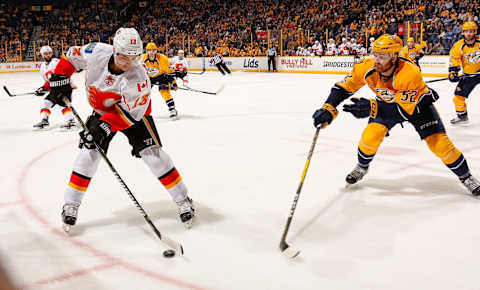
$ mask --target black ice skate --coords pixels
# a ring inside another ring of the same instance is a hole
[[[468,115],[465,111],[465,113],[459,114],[457,114],[457,117],[456,117],[449,122],[453,125],[465,125],[469,123]]]
[[[76,223],[78,212],[79,204],[73,203],[65,203],[62,209],[62,212],[63,228],[65,232],[69,232],[72,226],[74,226]]]
[[[78,128],[78,127],[74,119],[71,119],[67,121],[62,125],[61,124],[61,128],[67,130],[73,130]]]
[[[191,227],[193,223],[193,219],[195,215],[194,213],[195,211],[193,207],[193,201],[188,196],[184,201],[178,202],[177,203],[179,216],[186,229],[192,228]]]
[[[175,108],[171,108],[173,109],[170,109],[170,116],[169,116],[171,120],[178,120],[178,113],[176,109]]]
[[[476,178],[471,175],[470,175],[465,178],[461,179],[462,184],[468,189],[471,194],[475,196],[479,196],[480,194],[480,183]]]
[[[348,174],[346,178],[346,182],[349,184],[354,184],[361,180],[363,177],[368,171],[368,167],[363,167],[357,164],[353,170]]]
[[[44,129],[49,126],[49,123],[48,118],[45,118],[43,119],[38,123],[32,126],[36,129]]]

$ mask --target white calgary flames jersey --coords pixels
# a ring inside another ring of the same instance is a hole
[[[337,53],[336,45],[331,43],[330,42],[327,46],[327,50],[325,54],[328,55],[336,55]]]
[[[59,61],[59,59],[57,58],[52,58],[49,63],[45,62],[42,63],[40,67],[40,73],[44,81],[46,82],[50,79],[50,75],[54,72],[55,68],[57,65]]]
[[[127,71],[121,74],[115,74],[109,71],[108,65],[110,60],[113,56],[113,46],[102,43],[92,43],[82,46],[72,46],[68,51],[66,57],[70,61],[77,71],[89,68],[86,72],[86,82],[85,84],[88,101],[94,110],[102,115],[106,113],[117,113],[121,119],[127,124],[132,125],[134,121],[138,121],[145,115],[150,104],[150,100],[151,84],[145,66],[139,62],[135,64]]]
[[[179,57],[178,56],[174,56],[171,63],[173,68],[178,71],[187,71],[188,69],[188,65],[187,61],[185,57],[183,59],[179,59]]]

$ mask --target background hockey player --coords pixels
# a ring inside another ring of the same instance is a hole
[[[178,55],[174,57],[172,61],[172,65],[174,69],[175,77],[178,78],[182,79],[183,83],[184,86],[188,87],[189,83],[188,74],[188,64],[187,60],[184,56],[184,52],[183,50],[179,50],[177,54]]]
[[[469,96],[472,91],[480,82],[480,41],[477,37],[478,25],[472,21],[463,23],[462,28],[463,38],[455,43],[450,51],[449,80],[452,82],[458,82],[453,100],[457,116],[451,120],[451,124],[455,125],[468,123],[468,119],[467,108],[465,99]],[[458,74],[461,68],[463,72],[462,78],[461,80]]]
[[[48,94],[42,102],[40,111],[41,121],[33,126],[34,128],[39,129],[43,129],[49,126],[49,117],[51,113],[51,109],[57,104],[60,108],[64,117],[65,123],[60,127],[67,129],[71,129],[76,127],[73,114],[69,108],[60,105]],[[50,88],[49,79],[51,75],[55,69],[59,61],[58,58],[53,57],[53,49],[49,46],[41,46],[40,53],[44,61],[41,65],[40,69],[40,73],[44,81],[44,85],[36,90],[34,94],[38,96],[42,96],[49,92]]]
[[[408,39],[407,37],[407,45],[403,47],[401,51],[400,56],[405,58],[416,64],[420,68],[419,61],[424,55],[423,49],[422,48],[420,44],[415,44],[413,37],[409,37]]]
[[[402,48],[402,40],[396,35],[383,35],[376,40],[373,45],[373,58],[368,58],[353,67],[352,73],[342,81],[335,84],[322,108],[316,111],[313,116],[315,127],[326,127],[338,115],[337,106],[365,85],[369,87],[376,95],[376,99],[352,99],[353,104],[345,105],[343,110],[351,113],[357,118],[369,118],[369,122],[362,135],[358,148],[358,163],[352,172],[347,175],[346,180],[348,184],[353,184],[361,180],[368,170],[370,164],[384,138],[391,128],[400,123],[407,122],[412,124],[421,138],[425,141],[432,152],[439,157],[442,161],[460,180],[471,193],[476,196],[480,194],[480,182],[471,175],[467,162],[463,155],[454,145],[446,134],[444,127],[437,111],[433,104],[438,98],[438,94],[433,90],[427,87],[417,66],[397,56]]]
[[[151,107],[151,92],[150,81],[145,68],[138,60],[143,51],[142,42],[138,33],[134,28],[120,28],[116,33],[113,39],[113,46],[102,43],[92,43],[81,47],[75,46],[70,48],[65,58],[61,59],[50,79],[51,85],[51,92],[58,102],[62,102],[64,96],[70,98],[72,90],[68,83],[69,77],[76,71],[86,68],[86,89],[89,103],[95,112],[85,121],[89,132],[81,131],[80,152],[75,162],[68,186],[65,192],[65,204],[62,211],[63,222],[66,230],[76,223],[79,206],[89,185],[90,181],[97,169],[101,158],[100,154],[96,149],[94,142],[106,153],[112,140],[118,131],[126,136],[132,148],[132,155],[142,159],[152,171],[156,178],[162,183],[178,206],[181,221],[188,227],[191,226],[194,212],[191,201],[187,194],[187,190],[178,172],[175,168],[170,158],[163,150],[153,119],[150,115]]]
[[[147,53],[143,55],[142,61],[147,67],[148,74],[152,85],[157,85],[159,89],[161,95],[165,101],[168,107],[170,114],[170,119],[177,120],[178,113],[175,107],[175,103],[171,93],[170,89],[177,90],[177,84],[175,80],[174,70],[170,68],[170,63],[167,56],[163,54],[157,53],[157,46],[152,41],[146,45],[146,51]]]

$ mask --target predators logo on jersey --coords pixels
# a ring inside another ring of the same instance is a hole
[[[142,58],[142,62],[146,65],[147,69],[147,72],[150,78],[153,78],[158,76],[164,73],[171,73],[175,70],[169,68],[170,64],[168,59],[166,55],[160,54],[156,54],[154,59],[152,61],[148,56],[148,54],[144,54]]]
[[[402,109],[409,114],[412,115],[419,99],[425,94],[429,93],[430,91],[423,80],[420,71],[417,66],[407,60],[399,59],[393,77],[386,80],[382,79],[379,74],[374,68],[375,64],[373,59],[367,57],[363,62],[354,65],[351,75],[348,76],[342,81],[335,84],[350,93],[354,93],[366,84],[375,93],[377,100],[386,102],[399,104]]]
[[[480,49],[479,51],[475,51],[466,55],[465,56],[466,59],[468,63],[473,64],[479,64],[480,62]]]

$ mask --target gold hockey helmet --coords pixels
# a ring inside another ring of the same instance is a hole
[[[157,50],[157,46],[154,44],[156,43],[150,42],[146,45],[146,50]]]
[[[475,30],[475,32],[478,28],[477,24],[473,21],[469,21],[465,22],[462,26],[462,31],[471,30]]]
[[[373,46],[373,51],[375,52],[390,53],[399,53],[403,46],[403,42],[402,41],[398,36],[394,35],[384,34],[374,41]]]

